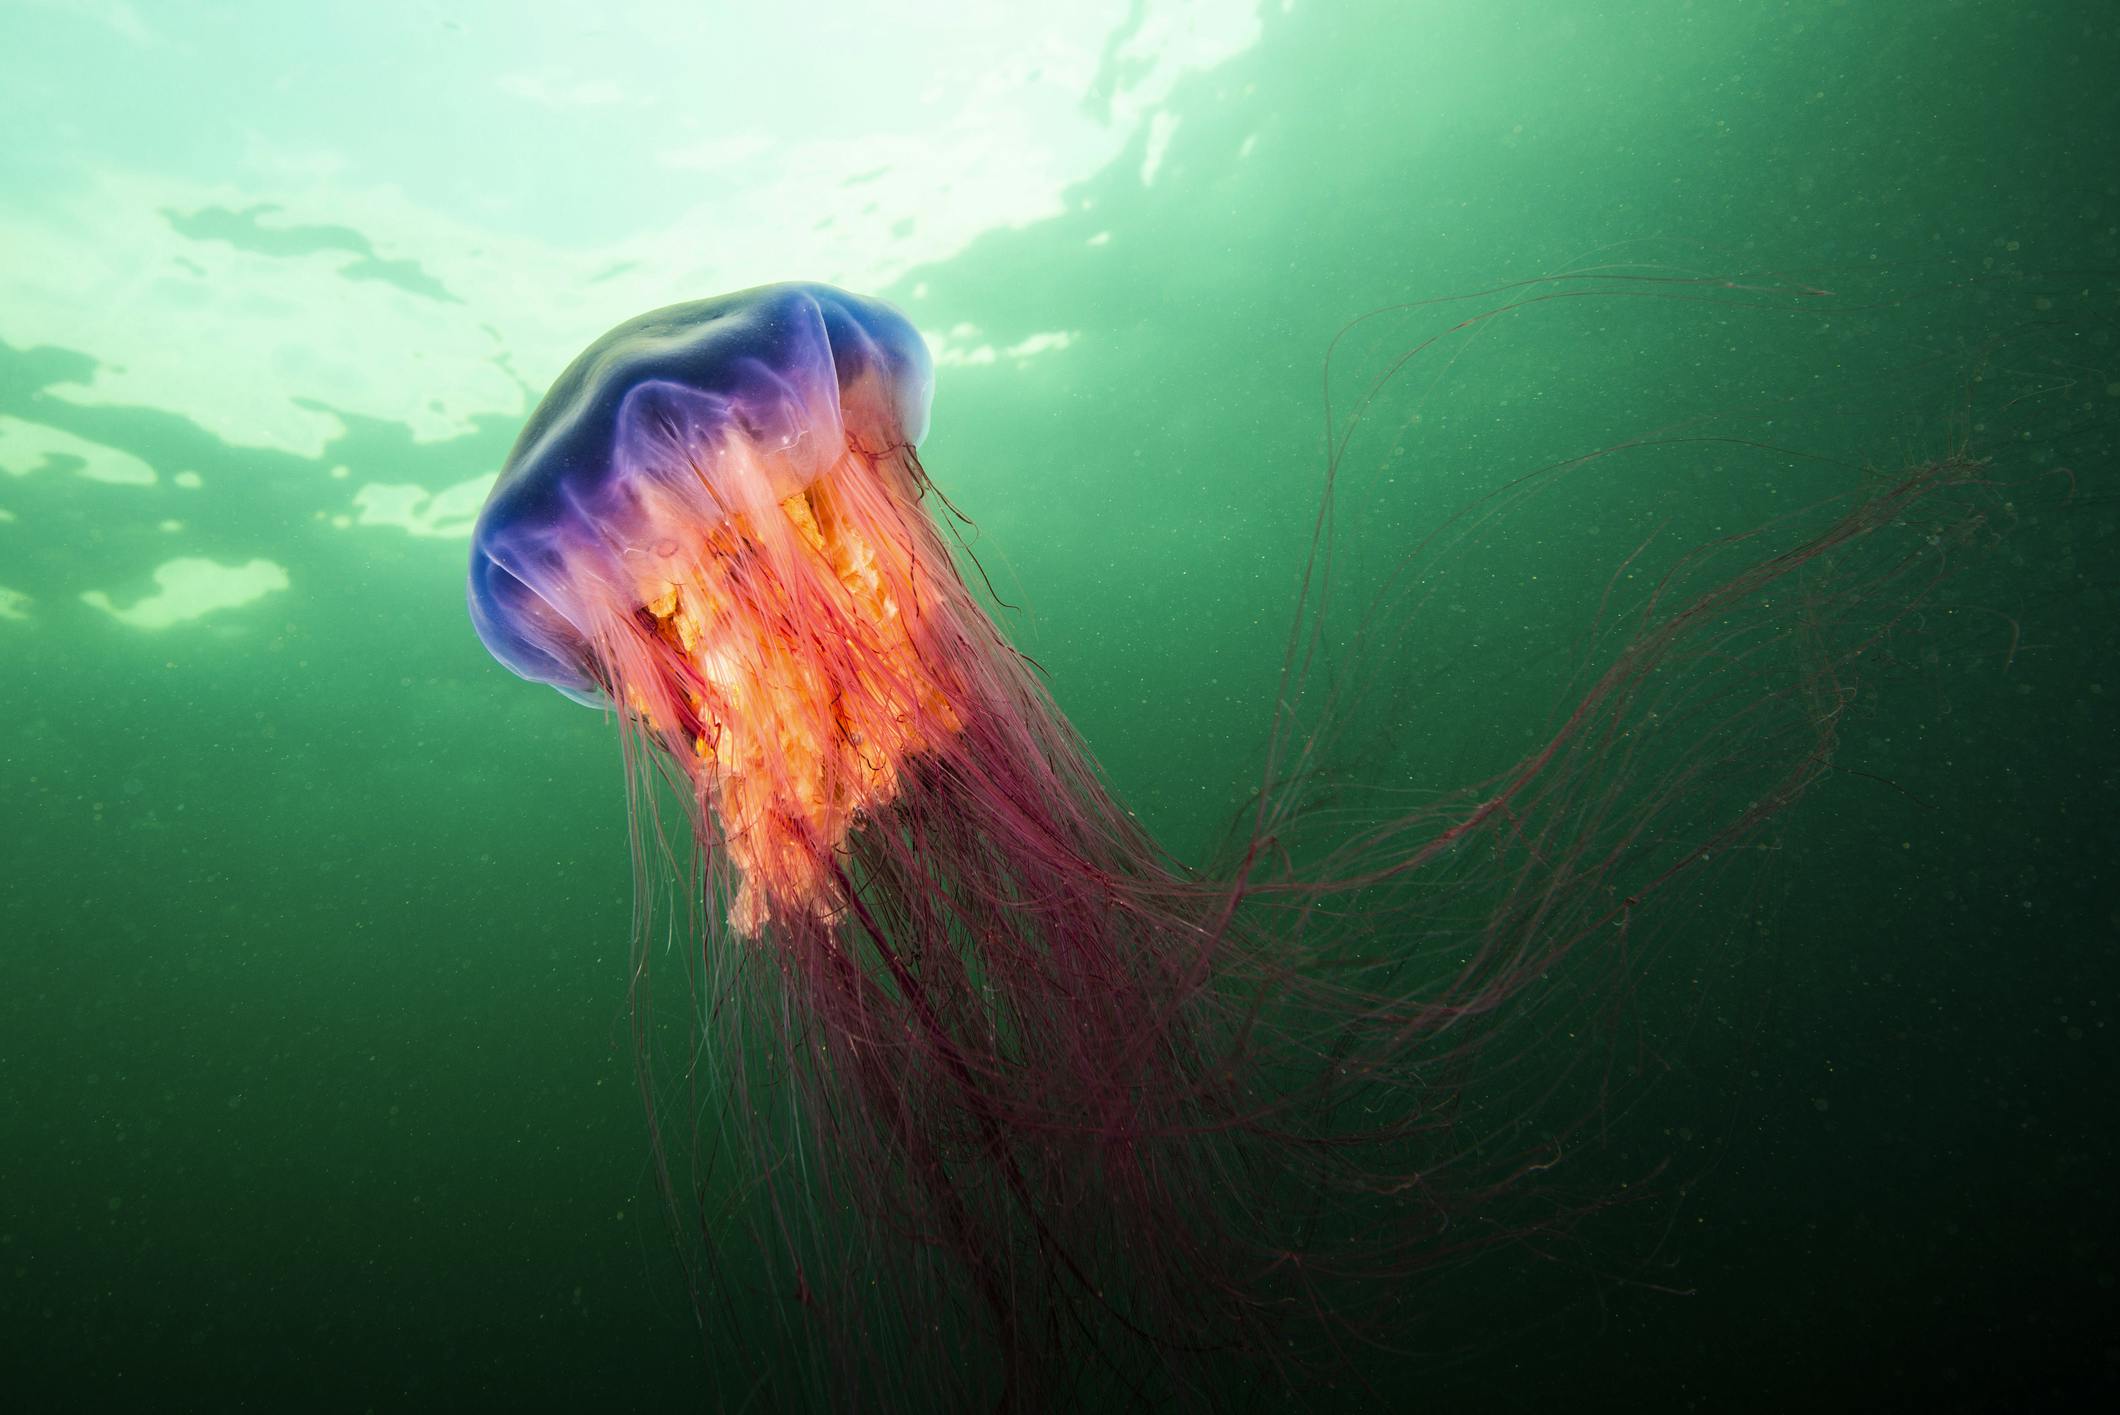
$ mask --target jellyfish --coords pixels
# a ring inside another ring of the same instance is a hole
[[[1178,861],[1130,813],[980,594],[955,512],[920,462],[935,379],[922,337],[892,306],[819,284],[779,284],[658,310],[616,326],[564,371],[524,426],[473,532],[468,605],[479,636],[502,666],[612,716],[625,751],[636,840],[635,999],[674,955],[688,980],[680,1048],[641,1069],[670,1210],[698,1253],[693,1286],[716,1377],[778,1405],[881,1403],[911,1389],[929,1404],[1033,1409],[1108,1399],[1212,1405],[1229,1380],[1300,1382],[1303,1363],[1375,1332],[1406,1275],[1524,1231],[1521,1215],[1481,1224],[1566,1152],[1568,1123],[1535,1123],[1520,1048],[1556,1048],[1635,968],[1656,903],[1755,836],[1827,769],[1852,673],[1925,594],[1938,546],[1978,518],[1911,508],[1978,480],[1970,454],[1941,455],[1866,481],[1789,535],[1731,534],[1686,557],[1601,633],[1612,643],[1521,760],[1457,790],[1365,797],[1320,766],[1335,697],[1304,688],[1326,632],[1323,550],[1314,550],[1261,782],[1217,861]],[[731,1371],[732,1352],[791,1351],[773,1372]],[[1556,993],[1550,975],[1577,959],[1590,985]]]

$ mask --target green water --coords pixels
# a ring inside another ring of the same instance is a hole
[[[1253,782],[1322,467],[1321,358],[1336,330],[1361,312],[1608,260],[1841,272],[1894,303],[1822,334],[1737,315],[1705,344],[1697,321],[1556,315],[1420,375],[1427,415],[1402,472],[1383,437],[1361,444],[1350,542],[1373,557],[1513,474],[1655,428],[1676,407],[1796,389],[2052,319],[2044,351],[2078,372],[2022,466],[2073,470],[2073,500],[2049,479],[1849,724],[1842,763],[1745,874],[1745,957],[1672,955],[1648,1045],[1679,1081],[1613,1120],[1618,1174],[1669,1162],[1673,1194],[1537,1261],[1514,1258],[1421,1291],[1464,1319],[1418,1335],[1373,1408],[2031,1408],[2113,1385],[2114,791],[2114,271],[2120,268],[2120,13],[2103,4],[1140,4],[1043,19],[841,9],[787,33],[720,7],[540,8],[8,4],[0,21],[0,674],[0,1379],[38,1408],[686,1408],[705,1398],[699,1341],[652,1181],[625,1011],[629,853],[611,725],[492,664],[461,607],[467,520],[535,395],[579,345],[639,309],[775,278],[835,280],[901,304],[941,355],[929,472],[974,521],[1011,628],[1131,804],[1184,855],[1200,856]],[[1763,507],[1616,482],[1601,504],[1554,502],[1463,551],[1470,623],[1373,755],[1440,787],[1518,753],[1559,689],[1508,637],[1558,640],[1618,557],[1662,522],[1702,531]],[[1855,457],[1935,448],[1950,434],[1951,380],[1898,371],[1821,438]],[[2024,278],[1927,323],[1922,293],[2013,270]],[[1349,387],[1389,359],[1388,341],[1348,352]]]

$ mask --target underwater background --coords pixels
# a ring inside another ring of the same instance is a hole
[[[1842,762],[1744,872],[1745,958],[1688,959],[1681,929],[1658,968],[1727,978],[1640,999],[1648,1051],[1678,1079],[1610,1118],[1611,1175],[1657,1172],[1668,1191],[1548,1255],[1452,1271],[1386,1387],[1347,1408],[2038,1408],[2120,1383],[2114,1232],[2116,736],[2113,272],[2120,271],[2120,11],[2104,3],[1282,3],[814,6],[786,19],[722,5],[4,3],[0,15],[0,1385],[38,1408],[688,1408],[704,1401],[701,1343],[652,1173],[626,1015],[630,851],[612,726],[488,660],[464,617],[469,524],[530,405],[578,347],[639,310],[775,279],[825,280],[896,302],[930,338],[939,368],[928,472],[970,518],[1006,624],[1135,810],[1183,857],[1203,857],[1253,784],[1323,469],[1322,360],[1335,331],[1366,311],[1596,264],[1682,260],[1689,271],[1878,271],[1918,321],[1921,292],[2003,275],[2074,293],[2062,335],[2081,388],[2044,464],[2070,468],[1953,592],[1965,622],[1918,640],[1842,739]],[[1600,398],[1687,374],[1690,345],[1601,336],[1595,319],[1427,374],[1502,430],[1360,485],[1414,525],[1530,469],[1549,445],[1587,450],[1656,426],[1660,410]],[[1477,547],[1469,613],[1495,629],[1413,708],[1409,758],[1432,786],[1470,779],[1552,705],[1509,664],[1508,634],[1554,590],[1531,573],[1549,536],[1621,556],[1657,523],[1719,513],[1644,484],[1600,526],[1540,513]],[[1879,400],[1835,437],[1855,456],[1940,451],[1950,409]],[[1750,361],[1742,318],[1719,350],[1725,375]],[[2050,308],[1995,306],[1998,335]],[[1761,367],[1800,368],[1802,346],[1760,351]]]

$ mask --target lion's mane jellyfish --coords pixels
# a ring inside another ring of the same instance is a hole
[[[950,510],[919,463],[933,379],[921,337],[892,307],[824,286],[788,283],[660,310],[618,326],[566,369],[524,429],[474,530],[469,599],[477,632],[503,665],[616,716],[627,751],[636,835],[636,999],[645,1014],[651,966],[680,958],[691,988],[680,1047],[661,1050],[643,1019],[643,1079],[673,1210],[683,1220],[716,1379],[774,1406],[859,1405],[911,1390],[925,1403],[1027,1409],[1099,1398],[1212,1402],[1218,1382],[1288,1378],[1290,1363],[1338,1368],[1347,1344],[1389,1340],[1407,1275],[1523,1232],[1581,1197],[1521,1204],[1596,1105],[1609,1064],[1570,1040],[1630,985],[1658,899],[1741,845],[1826,769],[1856,667],[1920,599],[1978,514],[1914,511],[1938,489],[1972,486],[1978,465],[1955,453],[1857,479],[1795,520],[1722,534],[1626,590],[1622,547],[1559,705],[1517,760],[1456,791],[1364,793],[1320,765],[1348,675],[1312,671],[1329,649],[1322,551],[1306,580],[1263,775],[1220,864],[1192,869],[1169,857],[1116,799],[1028,662],[1011,648],[961,573]],[[1401,611],[1434,588],[1394,571],[1351,636],[1387,659],[1405,644]],[[1647,440],[1666,445],[1728,441],[1684,428]],[[1459,329],[1527,302],[1505,295]],[[674,800],[688,839],[661,823]]]

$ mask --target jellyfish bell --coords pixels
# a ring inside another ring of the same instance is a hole
[[[787,283],[659,310],[617,326],[563,372],[522,433],[474,529],[469,599],[473,622],[493,656],[517,673],[585,702],[617,705],[688,770],[738,876],[728,914],[737,934],[754,938],[776,913],[830,916],[842,905],[827,865],[858,820],[894,799],[907,760],[958,727],[937,570],[948,561],[921,508],[922,476],[910,450],[925,432],[934,381],[921,337],[896,309],[825,286]]]

